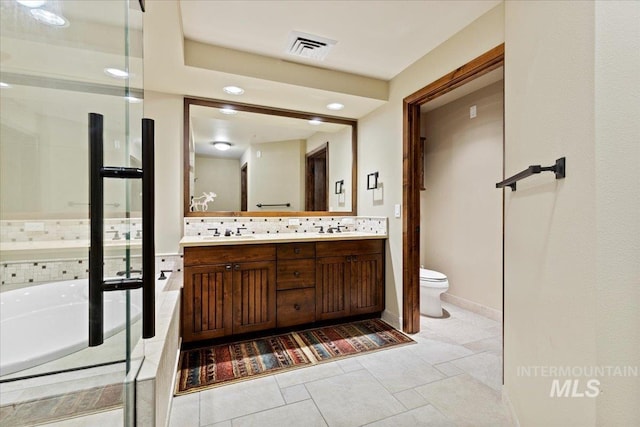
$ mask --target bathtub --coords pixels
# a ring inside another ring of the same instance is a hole
[[[32,286],[0,293],[0,377],[42,364],[70,354],[88,347],[88,279],[80,279]],[[104,335],[105,339],[125,329],[126,296],[124,291],[104,292]],[[131,293],[131,317],[134,322],[141,317],[141,289]],[[156,292],[160,292],[168,280],[156,280]]]

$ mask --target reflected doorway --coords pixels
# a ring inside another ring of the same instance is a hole
[[[248,211],[247,207],[248,191],[247,192],[248,184],[247,186],[248,178],[248,164],[244,163],[241,167],[240,172],[241,170],[241,211]]]
[[[306,185],[305,210],[310,211],[327,211],[328,199],[327,189],[328,185],[327,161],[328,155],[328,144],[325,144],[315,150],[306,154]]]

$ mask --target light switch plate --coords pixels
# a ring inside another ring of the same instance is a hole
[[[477,116],[477,107],[478,106],[474,105],[470,107],[470,118],[476,118]]]
[[[401,205],[399,204],[395,204],[394,209],[394,214],[395,218],[400,218],[401,214]]]

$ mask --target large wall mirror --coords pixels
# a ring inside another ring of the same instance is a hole
[[[221,101],[184,98],[184,216],[281,216],[356,215],[356,121],[352,120],[308,113]]]

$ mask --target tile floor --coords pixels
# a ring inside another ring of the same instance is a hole
[[[451,316],[445,319],[421,318],[421,333],[412,336],[416,344],[358,356],[173,398],[170,427],[305,426],[325,426],[338,427],[361,426],[468,426],[481,427],[512,426],[507,409],[501,398],[501,324],[453,305],[444,303]]]

